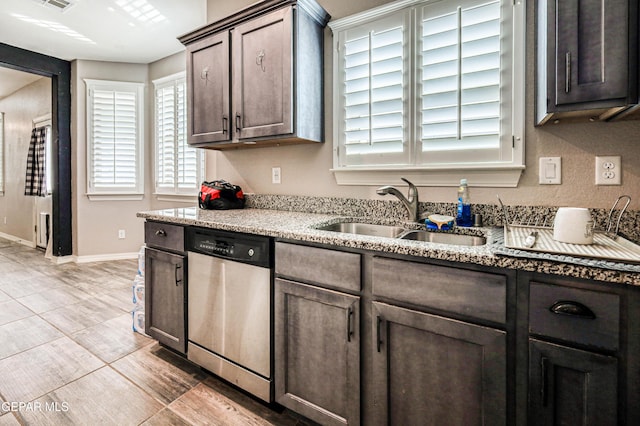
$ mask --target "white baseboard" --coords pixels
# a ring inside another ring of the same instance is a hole
[[[0,233],[0,238],[4,238],[4,239],[24,245],[31,248],[36,248],[36,243],[31,241],[28,241],[12,235],[1,232]]]
[[[139,252],[132,252],[130,253],[116,253],[96,255],[79,256],[75,255],[63,256],[51,256],[50,259],[54,264],[62,264],[74,262],[79,263],[102,262],[106,261],[121,260],[138,259]],[[0,237],[10,241],[18,243],[34,249],[37,247],[35,242],[28,241],[15,236],[0,232]]]
[[[122,253],[104,254],[98,255],[76,256],[71,256],[74,258],[73,262],[80,263],[101,262],[106,261],[121,260],[138,259],[139,252],[134,252],[130,253]]]

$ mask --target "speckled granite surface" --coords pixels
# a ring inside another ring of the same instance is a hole
[[[400,225],[409,228],[418,228],[417,224],[405,222],[406,215],[401,204],[397,202],[308,197],[264,196],[250,195],[247,200],[247,208],[240,210],[221,211],[201,210],[196,207],[162,210],[138,213],[138,217],[158,221],[270,236],[279,238],[406,255],[451,261],[538,272],[640,286],[640,268],[636,265],[626,265],[609,262],[593,263],[584,260],[546,254],[532,257],[511,256],[499,253],[504,246],[502,238],[502,229],[493,227],[498,221],[488,213],[485,217],[485,227],[463,229],[466,233],[482,234],[487,237],[487,245],[473,247],[459,246],[323,231],[316,228],[333,223],[345,221],[366,221],[372,223]],[[420,206],[426,208],[434,207],[434,211],[442,214],[443,205],[425,203]]]
[[[321,213],[359,217],[392,218],[407,218],[407,213],[400,201],[350,199],[329,197],[286,196],[278,195],[247,194],[247,208]],[[503,200],[507,206],[507,212],[510,222],[522,224],[534,224],[551,226],[557,207],[535,206],[509,206],[507,200]],[[484,226],[500,226],[504,224],[503,213],[496,200],[496,204],[472,204],[472,213],[482,214]],[[628,211],[623,215],[620,225],[620,233],[630,240],[640,244],[640,211]],[[455,203],[443,203],[421,202],[419,210],[422,214],[435,213],[455,216],[456,207]],[[590,209],[597,229],[605,229],[610,209]],[[617,220],[617,210],[613,217]]]

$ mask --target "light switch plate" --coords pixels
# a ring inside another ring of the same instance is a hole
[[[561,157],[539,157],[539,184],[561,184]]]
[[[279,167],[272,167],[272,183],[275,184],[280,184],[281,182],[281,168]]]

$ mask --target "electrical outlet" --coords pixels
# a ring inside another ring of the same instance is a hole
[[[122,230],[118,230],[118,238],[120,239],[124,239],[126,238],[126,234],[125,230],[121,229]]]
[[[595,185],[621,185],[621,179],[622,173],[621,160],[621,156],[596,156],[595,165]]]
[[[275,184],[280,184],[281,182],[281,168],[279,167],[273,167],[272,170],[272,183]]]

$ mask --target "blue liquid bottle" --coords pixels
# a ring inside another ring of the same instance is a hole
[[[469,195],[467,181],[466,179],[461,179],[459,188],[458,189],[458,196],[457,209],[456,222],[457,226],[468,227],[473,225]]]

